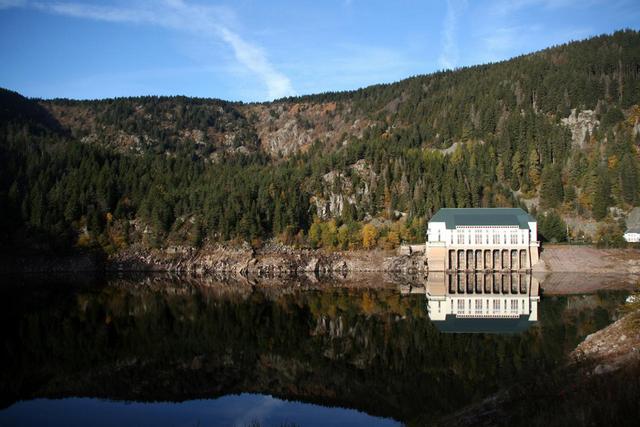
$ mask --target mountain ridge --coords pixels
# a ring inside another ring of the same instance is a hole
[[[22,103],[53,118],[59,129],[35,117],[6,116],[1,125],[3,169],[0,196],[6,204],[3,232],[8,241],[17,241],[16,229],[31,237],[37,229],[54,230],[68,246],[97,245],[112,252],[137,240],[153,246],[235,239],[257,242],[274,237],[288,244],[341,249],[375,246],[394,247],[401,241],[423,241],[425,221],[441,207],[523,206],[539,218],[544,239],[566,240],[563,220],[570,224],[570,238],[595,242],[620,233],[619,217],[640,201],[640,32],[626,30],[545,49],[504,61],[429,74],[347,92],[315,94],[263,103],[236,103],[214,99],[181,97],[132,97],[92,101],[17,99],[6,90],[0,93],[0,111],[15,112]],[[375,237],[364,239],[366,224]]]

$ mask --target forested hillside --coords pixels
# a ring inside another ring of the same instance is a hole
[[[502,62],[414,77],[392,84],[374,86],[350,92],[321,94],[253,104],[180,97],[144,97],[92,101],[30,100],[7,90],[0,91],[0,239],[3,250],[41,251],[96,247],[112,252],[137,242],[156,247],[181,244],[198,246],[210,242],[279,240],[285,243],[329,248],[394,247],[402,241],[424,241],[425,222],[439,207],[523,206],[539,218],[543,239],[567,239],[565,221],[570,225],[568,237],[614,244],[621,234],[620,218],[640,201],[640,33],[628,30],[551,48]]]

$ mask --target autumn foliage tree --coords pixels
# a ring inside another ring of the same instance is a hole
[[[377,244],[378,232],[376,228],[373,224],[367,223],[362,229],[362,243],[364,248],[369,249],[373,248]]]

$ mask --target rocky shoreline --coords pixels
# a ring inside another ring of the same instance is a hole
[[[17,257],[7,256],[0,263],[0,273],[88,272],[93,271],[118,272],[167,272],[172,273],[207,274],[219,273],[256,276],[299,275],[312,273],[321,275],[354,273],[381,272],[411,274],[426,273],[427,269],[423,254],[400,254],[396,251],[375,250],[341,251],[332,252],[308,249],[297,249],[281,245],[269,244],[257,250],[248,245],[236,246],[214,245],[198,249],[186,246],[173,246],[162,249],[149,249],[137,245],[133,245],[115,254],[106,256],[98,253],[89,253],[63,256],[57,255],[46,255]]]
[[[605,328],[587,336],[583,342],[578,345],[571,355],[572,360],[577,363],[585,363],[592,368],[593,374],[601,374],[618,370],[627,365],[640,364],[640,309],[635,309]]]
[[[396,251],[384,251],[380,250],[331,252],[307,249],[296,249],[279,245],[269,245],[256,250],[247,245],[236,247],[218,245],[198,250],[188,247],[172,247],[162,250],[148,250],[132,247],[107,259],[105,265],[107,271],[153,271],[180,272],[201,274],[219,272],[258,276],[273,275],[291,275],[309,273],[323,274],[355,272],[393,272],[413,274],[427,271],[422,254],[406,255],[398,255]]]
[[[5,256],[0,263],[0,273],[65,272],[113,271],[120,272],[163,272],[200,274],[223,273],[259,276],[277,275],[320,274],[337,274],[371,272],[384,272],[410,274],[427,273],[428,269],[422,252],[412,252],[405,247],[400,250],[371,250],[329,251],[290,247],[273,243],[267,243],[257,250],[249,245],[208,245],[200,249],[188,246],[170,246],[166,248],[150,249],[137,244],[110,255],[96,252],[71,255]],[[531,271],[541,277],[556,273],[562,273],[565,280],[571,283],[556,283],[550,287],[562,293],[567,291],[591,292],[595,288],[606,287],[603,282],[619,282],[621,275],[632,277],[640,275],[640,249],[599,249],[588,246],[545,245],[541,254],[539,263]],[[603,279],[589,285],[583,281],[583,274],[594,274]],[[575,280],[566,279],[576,275]],[[611,275],[613,280],[604,280]]]

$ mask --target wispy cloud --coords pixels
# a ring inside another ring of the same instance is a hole
[[[279,407],[283,406],[284,402],[271,396],[263,396],[256,402],[254,402],[253,406],[249,409],[237,419],[235,421],[233,425],[236,426],[246,426],[257,422],[259,424],[264,423],[265,419]]]
[[[494,62],[510,58],[516,55],[533,51],[556,44],[586,37],[594,33],[591,29],[583,26],[577,27],[568,22],[562,26],[557,26],[550,22],[548,17],[553,17],[559,14],[558,9],[565,9],[564,13],[568,11],[579,11],[587,5],[593,4],[601,0],[498,0],[486,8],[478,8],[472,11],[477,18],[478,23],[473,30],[473,39],[478,42],[473,52],[469,57],[471,63],[479,63]]]
[[[466,1],[447,0],[447,8],[442,30],[443,44],[443,48],[439,58],[439,63],[442,68],[449,69],[455,68],[458,63],[459,57],[459,53],[456,39],[456,35],[458,23],[458,19],[460,14],[466,6]]]
[[[482,56],[481,62],[494,62],[503,59],[516,49],[521,47],[520,34],[532,34],[531,28],[513,27],[497,27],[491,28],[488,34],[483,35],[479,38],[482,42],[482,48],[479,52]]]
[[[602,0],[499,0],[492,4],[489,10],[491,14],[504,16],[530,8],[534,8],[538,10],[554,10],[571,7],[578,7],[583,8],[588,7],[600,2]]]
[[[0,0],[0,10],[5,9],[24,6],[26,4],[26,0]]]
[[[415,74],[415,70],[424,69],[430,64],[419,55],[399,49],[384,47],[374,47],[369,45],[357,43],[339,43],[332,46],[331,51],[317,52],[309,52],[300,60],[292,62],[288,68],[298,76],[303,85],[298,89],[306,93],[342,90],[350,90],[373,84],[393,82]]]
[[[262,48],[246,40],[228,26],[227,22],[233,21],[233,13],[227,8],[189,4],[182,0],[165,0],[157,2],[148,1],[135,2],[133,6],[100,6],[69,2],[55,2],[51,3],[37,2],[26,4],[42,11],[72,17],[117,23],[125,23],[143,25],[152,25],[183,32],[187,32],[217,40],[221,40],[231,48],[235,58],[240,64],[260,78],[266,87],[268,99],[272,99],[296,94],[289,78],[275,68]],[[12,3],[12,0],[0,0],[0,9],[3,3]],[[24,2],[8,6],[25,6]]]

